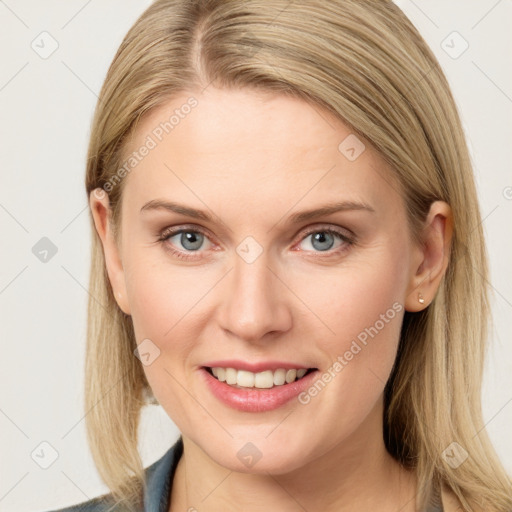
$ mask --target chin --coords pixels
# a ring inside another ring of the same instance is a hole
[[[273,440],[272,434],[268,437],[270,429],[266,428],[259,433],[255,432],[252,426],[250,434],[239,434],[233,438],[225,439],[221,442],[214,439],[209,442],[205,442],[206,437],[202,437],[202,442],[198,444],[205,453],[215,462],[228,470],[250,474],[272,474],[277,475],[289,473],[305,465],[308,455],[315,451],[313,440],[305,434],[300,434],[301,441],[298,437],[294,440],[292,436],[283,432]],[[287,441],[283,442],[284,437]]]

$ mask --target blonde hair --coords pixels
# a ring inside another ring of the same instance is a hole
[[[141,117],[181,92],[198,90],[212,84],[221,88],[247,88],[293,96],[326,108],[377,149],[396,174],[404,196],[412,235],[416,236],[433,200],[444,200],[452,207],[454,232],[449,265],[434,301],[421,313],[406,313],[395,366],[385,389],[384,438],[388,451],[406,467],[415,468],[418,479],[417,507],[423,508],[431,491],[441,484],[452,490],[465,510],[508,511],[512,510],[512,485],[489,441],[482,418],[480,397],[488,322],[487,259],[470,158],[457,109],[448,84],[436,58],[413,25],[396,5],[386,0],[158,0],[143,13],[125,37],[111,65],[100,94],[92,126],[87,165],[86,193],[103,186],[109,191],[113,225],[118,240],[122,193],[125,180],[106,188],[121,166],[125,146]],[[86,363],[85,408],[88,440],[97,469],[119,504],[139,506],[145,489],[143,466],[137,449],[139,417],[149,387],[140,362],[133,354],[136,344],[131,318],[118,308],[107,274],[102,247],[91,216],[92,244]],[[455,441],[468,452],[468,458],[456,469],[446,462],[443,453]]]

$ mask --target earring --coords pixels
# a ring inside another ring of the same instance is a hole
[[[423,297],[421,293],[419,293],[418,296],[418,301],[420,304],[424,304],[425,303],[425,299]]]

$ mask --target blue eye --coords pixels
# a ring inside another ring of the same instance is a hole
[[[191,251],[195,251],[200,248],[204,240],[204,235],[201,233],[193,231],[182,231],[169,238],[170,239],[180,235],[179,241],[182,246],[186,249]]]
[[[158,240],[166,243],[166,247],[172,253],[182,259],[193,258],[198,256],[192,253],[199,253],[201,248],[206,239],[211,245],[211,243],[206,235],[196,229],[172,229],[164,231]],[[171,241],[174,237],[177,241]],[[176,245],[179,249],[173,249]],[[180,244],[183,249],[179,248]]]
[[[327,252],[330,254],[334,254],[347,249],[347,247],[353,244],[354,240],[344,233],[331,227],[326,228],[317,228],[306,233],[302,240],[301,245],[310,239],[309,245],[314,249],[313,252],[321,252],[319,253]],[[340,242],[339,245],[332,250],[337,238]]]
[[[312,246],[320,251],[325,251],[331,249],[334,244],[335,240],[334,236],[332,233],[325,231],[320,231],[307,236],[312,236],[311,243]]]

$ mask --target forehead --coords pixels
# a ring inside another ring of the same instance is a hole
[[[178,189],[196,204],[199,197],[239,199],[240,204],[286,204],[289,208],[306,195],[311,199],[342,194],[344,199],[357,199],[364,195],[366,201],[382,202],[387,199],[396,202],[398,187],[385,163],[371,145],[356,135],[344,123],[322,107],[297,98],[251,90],[228,90],[209,87],[203,92],[183,92],[154,110],[140,121],[125,148],[124,159],[128,160],[133,152],[146,154],[142,158],[138,157],[126,179],[125,198],[140,203],[152,199],[157,195],[173,197]],[[150,148],[141,152],[144,145]]]

